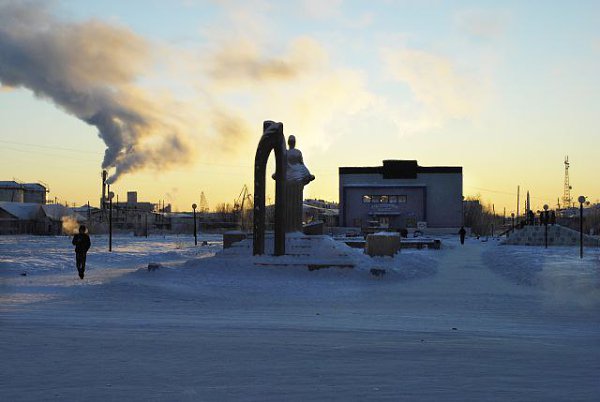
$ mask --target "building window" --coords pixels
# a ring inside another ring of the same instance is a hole
[[[363,195],[363,204],[405,204],[407,200],[407,195]]]
[[[407,195],[362,195],[362,203],[380,203],[387,204],[387,203],[391,204],[406,203],[407,201]]]

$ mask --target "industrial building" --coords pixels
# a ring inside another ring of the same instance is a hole
[[[365,228],[371,227],[396,229],[411,228],[459,228],[463,222],[462,167],[427,167],[419,166],[416,160],[384,160],[382,166],[370,167],[339,167],[340,225]]]
[[[65,233],[64,220],[69,219],[75,222],[84,222],[85,218],[75,212],[71,209],[59,204],[46,204],[22,202],[8,202],[0,201],[0,235],[34,234],[37,235],[60,235]]]
[[[21,183],[14,181],[0,181],[0,201],[23,203],[27,203],[46,204],[46,193],[48,192],[47,187],[39,183]]]

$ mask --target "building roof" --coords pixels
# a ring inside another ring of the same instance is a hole
[[[39,183],[20,183],[13,180],[11,181],[0,181],[0,188],[22,189],[42,191],[46,192],[46,187],[43,185]]]
[[[70,216],[74,218],[78,221],[84,221],[85,217],[80,214],[75,213],[72,209],[59,204],[44,204],[32,203],[10,202],[0,202],[0,208],[16,218],[20,220],[34,220],[45,215],[47,217],[52,220],[60,220],[66,216]],[[40,210],[44,214],[40,215]]]
[[[47,217],[53,220],[61,220],[65,216],[74,216],[75,214],[72,209],[60,204],[43,204],[41,206],[44,213]]]
[[[28,190],[42,191],[44,192],[46,191],[46,187],[43,185],[39,183],[26,183],[22,184],[22,187]]]
[[[348,174],[382,174],[384,179],[416,179],[418,173],[432,174],[447,173],[462,174],[462,167],[451,167],[445,166],[429,167],[419,166],[416,160],[384,160],[382,166],[370,167],[339,167],[339,175]]]
[[[0,208],[16,218],[20,220],[35,220],[39,213],[40,208],[40,204],[32,203],[10,202],[0,202]]]
[[[22,188],[21,184],[16,182],[17,181],[0,181],[0,188],[13,188],[20,189]]]

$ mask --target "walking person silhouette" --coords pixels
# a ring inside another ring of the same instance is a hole
[[[86,256],[87,252],[91,246],[90,236],[84,232],[86,232],[86,228],[83,224],[79,228],[79,233],[73,237],[72,244],[75,245],[76,260],[76,264],[80,279],[83,279],[85,270]]]
[[[460,239],[461,245],[464,245],[465,238],[466,234],[466,230],[465,230],[464,226],[462,226],[459,231],[458,234],[460,235]]]

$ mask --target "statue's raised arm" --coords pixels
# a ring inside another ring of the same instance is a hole
[[[294,135],[290,135],[288,138],[288,144],[289,148],[287,151],[287,164],[286,181],[290,182],[301,183],[302,185],[306,185],[315,179],[315,176],[311,174],[307,167],[304,164],[301,151],[295,148],[296,140]]]

